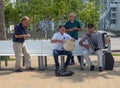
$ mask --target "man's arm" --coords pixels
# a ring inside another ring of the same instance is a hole
[[[83,42],[84,41],[80,40],[79,45],[85,47],[85,48],[89,48],[89,45],[87,44],[83,44]]]
[[[60,43],[64,43],[64,40],[57,39],[53,39],[52,38],[51,43],[55,43],[59,42]]]
[[[15,35],[15,38],[22,38],[26,39],[30,37],[30,34],[24,34],[22,35]]]
[[[70,32],[75,30],[80,31],[83,29],[81,28],[74,27],[72,28],[64,30],[67,32]]]

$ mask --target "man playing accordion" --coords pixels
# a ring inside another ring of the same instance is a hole
[[[93,71],[95,67],[91,61],[89,55],[89,54],[93,53],[91,54],[96,54],[98,58],[98,62],[99,70],[101,73],[103,70],[103,50],[102,52],[103,44],[103,40],[100,38],[102,38],[101,35],[103,35],[99,32],[94,32],[94,25],[92,24],[88,24],[87,32],[82,38],[79,43],[80,45],[86,48],[83,52],[83,56],[84,56],[88,65],[90,65],[90,71]],[[105,42],[105,43],[110,41],[108,38]],[[88,44],[84,43],[87,39]]]

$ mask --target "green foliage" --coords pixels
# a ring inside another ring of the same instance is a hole
[[[62,20],[62,24],[63,23],[68,19],[68,14],[72,12],[76,14],[77,14],[77,18],[86,25],[88,23],[94,23],[96,26],[99,19],[99,12],[98,14],[99,5],[97,6],[95,6],[93,2],[94,0],[91,0],[91,2],[84,4],[83,5],[82,0],[15,0],[18,1],[14,3],[14,7],[13,8],[13,4],[10,3],[10,0],[6,0],[4,1],[5,3],[5,12],[6,26],[9,26],[10,24],[14,24],[18,23],[21,17],[25,15],[29,16],[31,20],[31,24],[33,25],[33,30],[35,26],[41,19],[45,18],[43,19],[47,20],[51,20],[53,18],[56,20],[54,21]],[[97,1],[99,1],[100,0],[95,0]]]
[[[94,23],[97,27],[97,23],[99,19],[99,15],[97,7],[94,7],[94,6],[93,2],[89,2],[91,3],[85,4],[84,3],[83,7],[82,11],[79,11],[79,13],[81,17],[80,19],[84,22],[85,26],[89,23]]]

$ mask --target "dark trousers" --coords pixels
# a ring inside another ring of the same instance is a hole
[[[70,62],[71,63],[75,63],[74,58],[74,56],[72,56]],[[81,65],[81,56],[77,56],[79,62]]]
[[[72,56],[72,52],[70,51],[60,50],[62,51],[57,50],[53,50],[53,54],[56,68],[59,68],[58,56],[61,55],[67,55],[67,58],[64,64],[64,67],[67,67],[69,64],[70,60]]]

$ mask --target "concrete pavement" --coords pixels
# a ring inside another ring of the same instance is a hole
[[[90,67],[86,66],[84,71],[82,71],[79,69],[79,65],[77,59],[78,58],[75,58],[76,64],[71,66],[69,66],[69,70],[70,69],[75,72],[75,74],[71,76],[67,77],[56,77],[54,73],[54,64],[53,57],[48,57],[48,66],[45,71],[39,71],[38,68],[38,64],[37,59],[36,57],[32,57],[32,66],[36,68],[35,71],[26,71],[19,73],[13,72],[14,65],[14,61],[9,61],[8,66],[9,67],[4,67],[0,73],[0,88],[119,88],[120,86],[120,60],[120,56],[115,56],[115,65],[114,70],[110,71],[107,71],[99,72],[97,66],[97,60],[95,56],[91,56],[92,60],[95,64],[96,66],[95,71],[91,72],[90,70],[89,72],[89,68]],[[2,62],[2,66],[4,66],[4,62]]]

